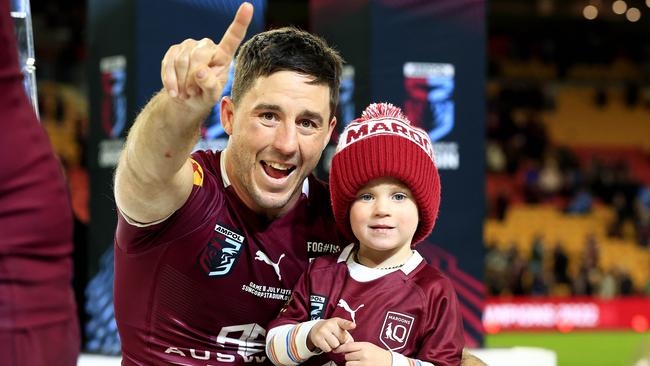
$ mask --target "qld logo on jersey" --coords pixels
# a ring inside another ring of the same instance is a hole
[[[318,320],[323,318],[324,309],[327,303],[327,297],[319,295],[313,294],[310,297],[310,320]]]
[[[243,243],[245,238],[232,230],[218,224],[215,224],[215,236],[209,241],[204,249],[200,253],[198,261],[200,266],[207,275],[213,277],[219,277],[227,275],[232,269],[240,255]]]
[[[396,312],[388,311],[381,329],[381,333],[379,336],[380,340],[384,346],[391,351],[396,351],[405,347],[408,341],[408,339],[414,323],[414,318],[411,316]]]

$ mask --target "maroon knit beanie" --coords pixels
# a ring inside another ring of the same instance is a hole
[[[419,243],[431,233],[438,213],[440,198],[440,184],[438,172],[434,162],[432,145],[428,135],[425,131],[412,125],[399,108],[387,103],[369,105],[360,118],[353,121],[348,125],[340,136],[336,152],[332,160],[330,172],[330,189],[333,211],[338,228],[350,239],[355,240],[350,224],[349,217],[350,207],[360,189],[372,180],[383,177],[391,177],[399,180],[408,186],[414,196],[418,209],[420,222],[412,240],[412,245]]]

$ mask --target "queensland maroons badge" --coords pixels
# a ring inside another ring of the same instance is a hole
[[[414,318],[408,315],[392,311],[388,311],[381,329],[381,333],[379,337],[382,344],[391,351],[397,351],[405,347],[408,341],[409,336],[414,323]]]

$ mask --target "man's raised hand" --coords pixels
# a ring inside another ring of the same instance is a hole
[[[162,61],[161,70],[161,77],[164,88],[169,96],[191,108],[208,111],[216,104],[227,81],[229,68],[237,49],[244,38],[248,27],[252,19],[253,7],[250,3],[243,3],[239,8],[234,19],[218,44],[207,38],[200,40],[188,39],[169,48]]]

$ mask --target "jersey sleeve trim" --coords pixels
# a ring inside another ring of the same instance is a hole
[[[161,219],[151,222],[147,223],[143,223],[135,220],[131,218],[123,211],[118,207],[117,208],[124,219],[126,223],[130,224],[129,225],[141,228],[144,228],[159,224],[163,222],[173,215],[176,211],[174,211],[167,216]]]
[[[297,365],[303,362],[313,356],[320,354],[321,352],[313,352],[308,349],[307,344],[307,340],[309,333],[312,328],[319,320],[314,320],[302,323],[294,324],[288,324],[272,328],[267,335],[266,352],[271,361],[276,365]]]

